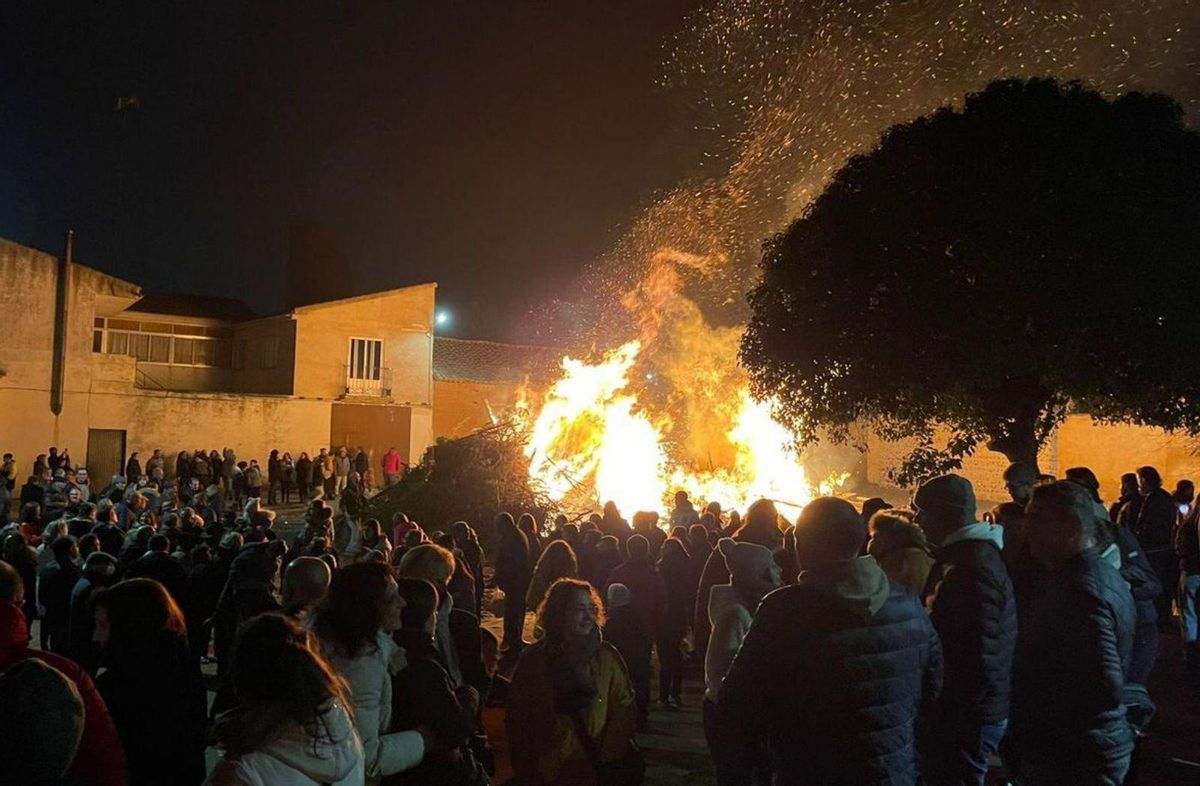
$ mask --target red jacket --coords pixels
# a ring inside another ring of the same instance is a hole
[[[29,648],[24,615],[19,607],[7,601],[0,601],[0,673],[26,659],[35,658],[56,669],[75,685],[83,701],[85,716],[84,728],[78,751],[69,771],[76,780],[88,786],[124,786],[128,779],[126,757],[114,725],[103,699],[86,671],[73,661],[55,654]]]
[[[640,619],[647,634],[653,640],[657,637],[665,606],[665,587],[661,577],[653,564],[648,560],[627,560],[613,569],[608,575],[606,587],[618,583],[625,585],[631,592],[631,606]]]
[[[398,452],[393,450],[386,453],[382,460],[382,469],[385,474],[399,474],[401,469],[401,458]]]

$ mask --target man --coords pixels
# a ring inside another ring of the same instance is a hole
[[[188,603],[188,584],[186,571],[180,562],[171,557],[169,552],[170,542],[168,536],[162,533],[157,533],[149,537],[148,549],[146,553],[131,563],[125,573],[124,578],[147,578],[155,580],[162,584],[181,609],[186,610]]]
[[[81,572],[77,564],[79,557],[79,551],[76,539],[68,535],[61,535],[51,545],[53,559],[39,571],[37,593],[38,601],[44,610],[42,621],[43,630],[42,637],[49,651],[65,656],[69,651],[70,597]]]
[[[1178,589],[1181,634],[1184,644],[1185,663],[1193,688],[1200,687],[1200,609],[1200,507],[1196,507],[1184,520],[1177,529],[1174,541],[1174,550],[1179,562],[1180,578]]]
[[[391,447],[383,457],[381,462],[381,466],[383,473],[386,487],[389,487],[398,482],[401,469],[401,459],[400,455],[395,447]]]
[[[331,582],[331,570],[323,560],[310,556],[299,556],[287,565],[283,575],[282,598],[283,612],[300,622],[304,621],[325,596]]]
[[[1036,469],[1026,462],[1019,461],[1011,463],[1003,475],[1005,486],[1012,500],[1023,507],[1027,505],[1031,497],[1032,492],[1040,477]]]
[[[3,483],[9,493],[15,491],[15,482],[17,471],[16,463],[12,453],[4,453],[3,460],[0,464],[0,483]]]
[[[336,459],[334,461],[334,489],[333,493],[335,497],[340,496],[342,492],[347,486],[349,474],[352,468],[352,462],[345,447],[338,448]]]
[[[931,784],[984,784],[990,755],[997,749],[1007,726],[1011,686],[1010,671],[1017,638],[1017,617],[1013,588],[1002,557],[1003,531],[999,526],[976,521],[976,498],[970,482],[958,475],[945,475],[928,481],[919,488],[913,500],[918,524],[935,550],[936,563],[931,576],[932,593],[927,604],[944,652],[944,680],[942,693],[923,725],[924,777]]]
[[[674,498],[674,507],[670,515],[670,523],[672,529],[679,526],[688,527],[699,522],[700,518],[686,491],[678,490]]]
[[[142,476],[142,468],[138,451],[133,451],[127,461],[125,466],[124,477],[130,482],[136,483],[138,479]]]
[[[330,500],[334,498],[334,465],[333,458],[328,452],[326,448],[321,447],[315,462],[321,479],[324,497]]]
[[[1028,542],[1031,555],[1041,567],[1037,588],[1022,612],[1015,659],[1009,732],[1003,746],[1006,762],[1021,784],[1120,784],[1129,770],[1133,740],[1123,700],[1125,685],[1124,664],[1129,661],[1133,640],[1135,612],[1129,589],[1117,570],[1102,560],[1094,547],[1098,521],[1096,508],[1086,489],[1076,483],[1064,481],[1035,488],[1028,509]]]
[[[1160,474],[1154,467],[1146,466],[1137,469],[1138,489],[1143,500],[1135,520],[1125,516],[1117,523],[1131,528],[1163,587],[1176,587],[1178,582],[1176,571],[1176,558],[1172,548],[1172,538],[1178,518],[1178,508],[1171,494],[1164,489]],[[1169,626],[1171,617],[1171,593],[1162,593],[1155,600],[1160,629]]]
[[[815,783],[876,784],[914,784],[918,777],[915,724],[919,709],[936,698],[942,678],[942,655],[938,637],[919,599],[889,580],[872,556],[858,556],[867,532],[859,512],[847,501],[825,497],[810,502],[799,515],[796,530],[796,553],[803,572],[797,584],[770,593],[763,600],[722,685],[716,709],[723,728],[730,729],[729,753],[751,758],[764,739],[770,750],[768,765],[778,786]],[[749,760],[732,770],[740,775],[721,785],[752,783],[757,762]]]

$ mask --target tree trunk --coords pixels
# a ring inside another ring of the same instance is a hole
[[[1034,417],[1018,418],[1018,420],[1002,429],[997,429],[1000,433],[992,437],[986,445],[990,450],[1001,453],[1011,462],[1024,462],[1032,466],[1037,474],[1041,473],[1038,463],[1039,445],[1035,435]]]

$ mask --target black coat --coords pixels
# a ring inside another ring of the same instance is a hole
[[[958,727],[971,724],[996,724],[1008,718],[1011,688],[1011,671],[1018,630],[1014,590],[998,546],[987,540],[962,540],[938,550],[931,595],[928,604],[932,621],[941,641],[944,657],[944,684],[933,715],[937,720]]]
[[[118,557],[124,542],[125,532],[112,523],[103,522],[96,524],[90,532],[98,537],[100,550],[114,557]]]
[[[525,534],[514,528],[510,528],[506,531],[500,531],[500,545],[495,568],[495,584],[508,596],[520,597],[522,601],[530,583],[532,568],[529,545]]]
[[[1174,551],[1179,560],[1180,571],[1189,575],[1200,575],[1200,505],[1197,505],[1181,523],[1176,531],[1174,539]]]
[[[1172,534],[1178,515],[1178,509],[1172,495],[1160,487],[1144,497],[1135,522],[1132,523],[1132,528],[1143,548],[1150,550],[1155,550],[1170,547]]]
[[[918,597],[892,582],[880,609],[865,618],[851,603],[809,584],[803,575],[799,584],[774,591],[763,600],[723,684],[719,711],[724,726],[743,736],[729,742],[732,750],[752,751],[759,740],[768,740],[776,784],[915,784],[918,776],[914,726],[922,706],[936,698],[942,677],[942,655],[938,638]],[[751,783],[755,762],[744,762],[745,783]]]
[[[1131,594],[1122,576],[1090,549],[1058,570],[1042,572],[1035,592],[1023,606],[1015,660],[1013,694],[1005,760],[1033,783],[1086,783],[1121,782],[1128,765],[1134,744],[1123,701],[1125,680],[1123,664],[1128,662],[1134,639],[1135,610]]]
[[[144,555],[131,563],[125,572],[123,578],[144,578],[153,579],[163,585],[179,607],[186,612],[189,601],[188,585],[186,571],[182,564],[165,552],[147,551]]]

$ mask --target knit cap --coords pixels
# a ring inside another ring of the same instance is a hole
[[[756,584],[766,572],[770,570],[774,564],[772,552],[765,547],[753,543],[735,541],[730,538],[722,538],[718,543],[718,548],[724,559],[727,567],[735,584],[749,586]]]
[[[0,735],[0,771],[5,782],[31,785],[59,783],[76,756],[84,729],[84,706],[77,689],[62,673],[35,658],[29,658],[18,663],[0,677]]]
[[[629,605],[632,599],[631,592],[626,585],[619,583],[614,583],[608,586],[607,595],[607,605],[609,609],[614,609]]]
[[[918,510],[954,518],[963,526],[976,522],[976,499],[972,486],[968,480],[958,475],[948,474],[928,480],[917,491],[913,499],[913,504]]]

